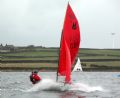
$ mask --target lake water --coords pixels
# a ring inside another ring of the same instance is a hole
[[[120,98],[120,72],[78,72],[72,73],[72,78],[73,82],[70,86],[68,85],[63,85],[55,82],[56,77],[56,73],[54,72],[39,72],[39,74],[42,78],[43,80],[39,83],[36,85],[32,85],[30,81],[29,80],[29,75],[32,73],[28,72],[0,72],[0,98]]]

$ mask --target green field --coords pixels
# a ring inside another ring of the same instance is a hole
[[[57,48],[33,48],[32,50],[28,50],[24,49],[24,50],[20,48],[19,51],[4,53],[0,53],[0,68],[3,69],[33,69],[37,68],[42,69],[56,69],[58,64],[59,53],[59,49]],[[120,49],[80,49],[78,55],[78,57],[80,57],[82,64],[83,69],[97,68],[98,69],[103,68],[104,70],[107,69],[119,69],[120,71]]]

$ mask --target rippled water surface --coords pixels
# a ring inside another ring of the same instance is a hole
[[[30,72],[0,72],[0,98],[120,98],[120,72],[78,72],[72,73],[72,77],[73,83],[70,85],[64,85],[60,83],[56,83],[55,81],[56,77],[56,73],[54,72],[39,72],[39,74],[42,78],[42,81],[36,85],[32,85],[29,79]]]

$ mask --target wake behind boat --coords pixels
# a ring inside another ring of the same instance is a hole
[[[63,85],[63,83],[59,82],[54,81],[56,80],[48,79],[42,79],[40,83],[39,81],[38,83],[34,85],[30,88],[26,90],[21,90],[25,92],[30,92],[45,91],[55,91],[59,92],[68,91],[77,91],[88,92],[99,91],[103,91],[103,88],[99,86],[90,86],[83,83],[78,83],[80,82],[72,83],[70,86],[69,84]]]

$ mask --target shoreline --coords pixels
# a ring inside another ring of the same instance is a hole
[[[57,68],[48,68],[50,69],[46,68],[22,68],[24,67],[20,68],[2,68],[4,67],[0,68],[0,71],[3,72],[26,72],[24,71],[29,72],[35,70],[39,70],[41,72],[57,72]],[[83,68],[83,72],[120,72],[120,68],[107,68],[109,69],[103,68]]]

